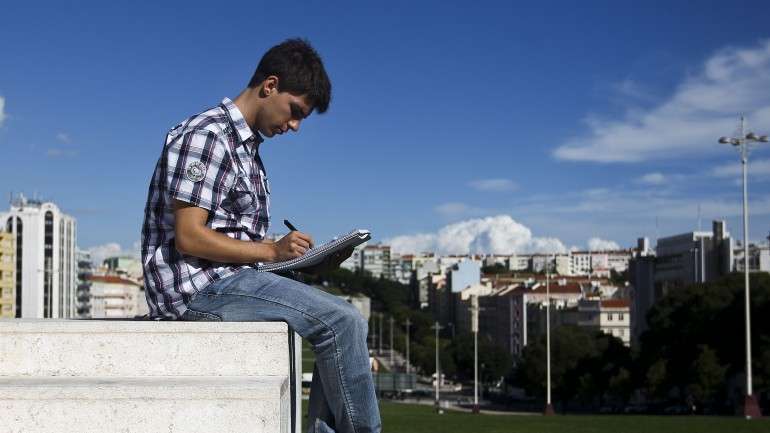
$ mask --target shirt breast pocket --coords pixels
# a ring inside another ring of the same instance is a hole
[[[230,210],[236,214],[241,215],[252,215],[256,213],[257,209],[257,199],[254,191],[247,176],[239,176],[236,180],[235,184],[228,194],[228,198]]]

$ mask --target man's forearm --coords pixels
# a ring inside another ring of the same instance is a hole
[[[233,239],[206,226],[200,226],[193,229],[176,233],[176,247],[182,253],[216,262],[229,263],[242,263],[271,262],[276,260],[276,253],[273,241],[244,241]]]

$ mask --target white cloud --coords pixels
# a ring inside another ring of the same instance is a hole
[[[644,110],[633,109],[620,119],[604,119],[589,115],[586,119],[590,132],[585,136],[568,139],[552,153],[558,159],[601,162],[635,162],[654,159],[660,159],[686,155],[691,158],[724,151],[724,146],[716,143],[717,137],[733,134],[737,127],[736,113],[742,113],[757,126],[770,124],[770,56],[770,39],[755,47],[747,49],[727,48],[717,53],[705,62],[697,73],[683,80],[671,96],[653,108]]]
[[[2,126],[7,116],[4,110],[5,108],[5,98],[1,96],[0,97],[0,126]]]
[[[597,237],[593,237],[588,240],[587,245],[589,251],[598,251],[617,250],[621,249],[620,245],[614,241],[606,240]]]
[[[510,179],[497,178],[495,179],[481,179],[472,181],[468,184],[473,188],[480,191],[485,191],[500,192],[513,191],[517,189],[518,185]]]
[[[139,259],[141,246],[140,241],[135,241],[130,249],[123,249],[120,244],[113,242],[87,248],[84,250],[89,252],[94,266],[100,266],[104,260],[109,257],[122,256],[127,256]]]
[[[741,164],[738,162],[734,163],[730,163],[715,167],[711,173],[714,177],[738,179],[742,174]],[[770,177],[770,159],[759,159],[751,160],[750,158],[748,168],[748,175],[752,177]]]
[[[402,253],[432,251],[442,254],[494,253],[500,254],[540,252],[546,253],[553,252],[565,252],[566,248],[559,239],[544,237],[533,237],[530,229],[516,221],[508,215],[500,215],[491,217],[472,219],[448,225],[442,228],[436,233],[423,233],[414,235],[398,236],[386,241],[395,252]]]
[[[64,132],[59,132],[58,134],[57,132],[56,139],[59,141],[63,143],[68,144],[72,141],[71,140],[68,134]]]
[[[667,182],[666,176],[661,173],[657,172],[652,172],[654,173],[649,173],[637,179],[636,182],[641,184],[650,185],[661,185]]]

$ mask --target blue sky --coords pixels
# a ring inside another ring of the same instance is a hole
[[[261,149],[271,179],[274,229],[285,217],[320,240],[362,225],[373,230],[376,239],[394,241],[401,249],[437,248],[451,252],[504,249],[513,244],[519,251],[609,243],[631,246],[637,236],[669,235],[697,228],[699,206],[705,229],[713,218],[725,218],[732,233],[740,236],[740,197],[736,153],[715,142],[719,135],[734,134],[740,111],[759,132],[770,133],[770,4],[760,1],[706,2],[538,2],[537,6],[515,2],[321,2],[289,3],[177,2],[14,3],[4,6],[0,40],[0,193],[21,192],[50,199],[78,219],[80,247],[95,248],[115,243],[130,251],[138,240],[148,184],[167,129],[189,116],[240,92],[265,49],[291,36],[308,37],[322,55],[334,85],[330,111],[305,121],[299,134],[268,140]],[[764,238],[770,230],[770,144],[752,153],[752,239]]]

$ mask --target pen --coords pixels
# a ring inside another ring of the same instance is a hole
[[[298,231],[298,229],[291,224],[287,219],[284,219],[284,224],[292,231]]]

